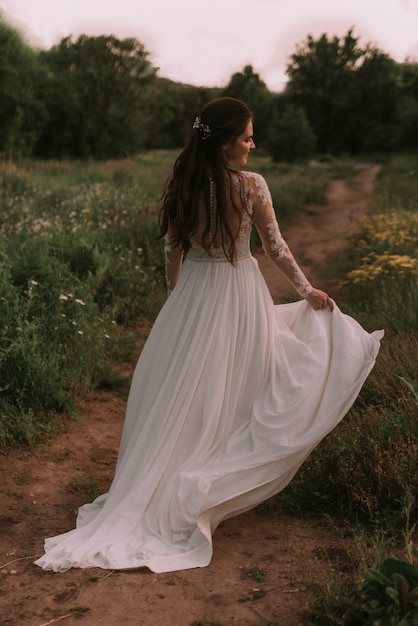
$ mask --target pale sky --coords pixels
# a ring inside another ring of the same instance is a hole
[[[360,45],[373,44],[399,62],[409,58],[418,62],[418,0],[0,0],[0,10],[7,21],[20,30],[31,45],[40,48],[49,48],[65,36],[72,35],[75,39],[81,34],[93,36],[112,34],[119,38],[135,37],[143,44],[153,65],[160,68],[158,74],[174,80],[201,86],[225,86],[233,73],[241,71],[245,65],[251,64],[272,91],[281,91],[285,81],[285,68],[298,43],[303,42],[309,33],[318,38],[321,34],[343,36],[350,27],[354,27],[354,35],[360,37]]]

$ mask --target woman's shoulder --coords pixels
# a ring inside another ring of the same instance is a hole
[[[268,185],[264,177],[260,174],[253,171],[243,170],[238,172],[238,184],[242,184],[249,194],[256,194],[257,196],[264,197],[271,202],[271,197]]]
[[[236,182],[240,182],[247,186],[259,188],[269,187],[268,186],[263,176],[257,172],[245,170],[234,170],[232,175]]]

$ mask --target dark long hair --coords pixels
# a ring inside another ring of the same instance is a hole
[[[239,212],[232,198],[231,174],[233,170],[229,166],[224,154],[223,146],[236,140],[245,130],[253,115],[244,103],[234,98],[222,97],[211,101],[204,106],[199,117],[201,126],[194,129],[188,143],[175,161],[172,174],[165,186],[159,219],[160,229],[160,238],[164,237],[169,228],[174,244],[181,247],[185,254],[190,248],[192,239],[198,228],[199,222],[199,194],[203,191],[205,200],[206,222],[202,237],[205,246],[208,250],[213,241],[209,241],[210,223],[210,183],[209,176],[214,180],[216,216],[213,231],[213,240],[219,230],[222,238],[222,245],[229,261],[234,262],[236,250],[235,241],[238,232],[232,233],[226,219],[226,202],[228,192],[234,208]]]

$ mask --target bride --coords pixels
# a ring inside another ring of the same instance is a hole
[[[246,165],[249,153],[254,147],[252,114],[244,103],[232,98],[219,98],[208,103],[194,122],[191,138],[174,165],[173,172],[166,185],[160,217],[161,237],[165,237],[166,274],[169,296],[155,322],[133,376],[114,480],[108,493],[81,507],[73,531],[45,540],[45,554],[35,563],[46,570],[64,571],[72,567],[133,568],[145,566],[157,573],[209,565],[212,554],[212,534],[222,520],[250,509],[284,488],[316,445],[339,423],[355,400],[374,363],[384,331],[366,332],[354,319],[342,313],[328,294],[312,286],[297,264],[279,229],[266,181],[256,173],[234,169],[232,164]],[[260,236],[264,250],[302,299],[290,304],[274,305],[249,245],[253,224]]]

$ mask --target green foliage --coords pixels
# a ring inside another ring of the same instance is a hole
[[[351,261],[355,267],[349,272],[344,289],[344,310],[353,315],[369,329],[384,328],[386,332],[375,367],[348,415],[333,433],[321,443],[298,473],[283,495],[291,506],[313,511],[330,510],[344,515],[347,520],[360,520],[373,528],[384,521],[387,533],[397,534],[401,526],[405,500],[412,499],[415,515],[418,507],[418,495],[416,479],[418,472],[418,424],[416,418],[416,398],[413,392],[418,380],[416,352],[416,331],[418,327],[418,295],[416,255],[417,229],[417,214],[414,204],[416,185],[412,158],[394,158],[383,167],[376,198],[375,212],[366,219],[357,237],[357,246]],[[405,199],[410,200],[408,209],[404,208]],[[406,380],[409,384],[401,384],[400,379]]]
[[[56,414],[73,409],[78,398],[95,386],[121,383],[111,370],[112,358],[122,345],[119,338],[122,328],[145,316],[152,317],[163,296],[163,259],[161,243],[156,241],[157,223],[155,212],[146,204],[160,192],[166,173],[165,158],[148,159],[132,162],[105,163],[95,166],[29,162],[25,168],[7,162],[0,169],[0,178],[5,183],[0,192],[0,208],[3,218],[0,236],[0,447],[11,441],[31,441],[47,430],[56,427]],[[147,190],[141,190],[146,178]],[[155,171],[153,180],[150,175],[151,168]]]
[[[238,72],[233,75],[225,89],[221,93],[222,96],[228,96],[240,99],[248,105],[254,116],[255,124],[255,142],[262,147],[265,145],[265,139],[269,130],[272,112],[272,105],[274,97],[258,74],[254,72],[252,65],[248,65],[243,68],[242,72]]]
[[[297,47],[287,68],[289,82],[281,94],[271,93],[261,77],[250,64],[232,75],[226,87],[198,87],[160,78],[143,45],[134,38],[118,39],[113,35],[93,37],[82,35],[76,40],[67,36],[49,50],[32,50],[19,33],[0,17],[0,151],[8,155],[33,155],[45,158],[117,158],[146,149],[182,147],[190,135],[192,121],[205,102],[215,97],[226,95],[243,99],[254,113],[256,144],[279,160],[305,158],[312,153],[312,146],[320,154],[386,153],[393,150],[416,149],[418,128],[418,75],[416,63],[396,63],[384,53],[370,45],[361,46],[351,30],[342,38],[323,34],[317,41],[309,34],[305,43]]]
[[[415,383],[411,380],[407,378],[401,376],[398,378],[403,381],[412,392],[418,404],[418,384]]]
[[[327,184],[331,178],[350,178],[365,166],[348,159],[333,159],[329,162],[311,161],[305,164],[295,164],[275,163],[269,158],[263,158],[251,156],[252,166],[265,177],[269,185],[278,219],[281,224],[307,204],[313,205],[324,203]]]
[[[268,138],[265,143],[267,149],[269,153],[275,161],[286,161],[291,163],[300,160],[304,160],[309,158],[313,155],[315,147],[315,137],[311,126],[303,109],[290,106],[284,110],[283,114],[274,118],[269,128]]]
[[[219,89],[213,88],[197,87],[186,85],[162,78],[157,78],[148,84],[143,95],[148,113],[145,144],[145,149],[168,148],[182,148],[190,137],[194,117],[208,101],[219,95]]]
[[[267,570],[263,568],[252,567],[250,568],[243,568],[241,572],[241,579],[246,580],[244,579],[250,578],[257,582],[267,582]]]
[[[354,582],[346,577],[331,577],[328,586],[328,593],[326,597],[318,597],[316,602],[313,606],[311,616],[314,623],[321,626],[416,626],[418,615],[418,569],[412,561],[407,561],[391,556],[381,560],[375,567],[363,570],[358,582]],[[413,550],[413,555],[418,556],[418,552]]]
[[[413,214],[418,210],[418,175],[417,160],[415,155],[401,154],[396,154],[382,164],[382,169],[376,196],[375,204],[379,212],[407,211]]]
[[[374,625],[379,626],[412,626],[418,622],[418,568],[410,563],[393,558],[386,558],[378,570],[370,569],[366,570],[361,590],[356,590],[353,605],[346,610],[342,619],[344,626]]]
[[[418,144],[418,62],[406,62],[399,65],[398,72],[398,87],[400,93],[397,104],[397,116],[398,114],[396,137],[396,149],[401,150],[409,149],[415,151]]]
[[[93,387],[119,385],[121,381],[111,368],[112,360],[121,359],[120,350],[124,351],[125,358],[136,359],[139,339],[127,341],[125,334],[142,318],[153,320],[164,296],[164,276],[162,243],[157,240],[157,201],[177,153],[156,151],[140,154],[134,159],[93,162],[44,161],[0,162],[0,208],[3,222],[0,231],[0,296],[4,305],[0,310],[0,446],[12,440],[31,441],[47,430],[57,428],[57,416],[63,411],[73,410],[78,398]],[[254,157],[252,166],[264,173],[271,186],[280,221],[309,201],[320,200],[334,166],[318,164],[301,167],[273,164],[270,159]]]
[[[48,74],[45,89],[48,97],[49,121],[37,144],[36,153],[43,156],[60,155],[79,157],[93,156],[99,159],[111,155],[119,156],[127,152],[136,151],[143,145],[146,123],[143,94],[145,87],[154,77],[155,71],[147,59],[148,55],[142,44],[133,38],[120,40],[113,36],[90,37],[82,35],[75,42],[68,36],[49,51],[43,52],[41,57]]]
[[[45,116],[45,111],[37,83],[41,80],[42,74],[38,56],[24,41],[20,33],[6,23],[0,14],[0,151],[9,155],[30,154],[40,132]]]
[[[395,148],[396,136],[398,89],[397,64],[385,54],[368,46],[365,50],[361,65],[356,71],[352,94],[350,94],[350,123],[346,126],[348,133],[343,133],[345,148],[353,152],[373,153],[377,151],[388,152]]]
[[[416,278],[418,270],[418,215],[415,192],[418,188],[418,173],[411,168],[411,159],[405,161],[394,159],[392,165],[388,164],[384,167],[376,201],[376,211],[365,219],[358,235],[355,255],[357,262],[355,269],[348,273],[346,283],[346,292],[351,302],[356,302],[356,308],[369,317],[373,314],[377,321],[397,333],[409,333],[418,327],[418,286]]]
[[[69,477],[66,489],[71,493],[76,494],[80,494],[80,501],[85,502],[90,502],[95,499],[108,488],[109,480],[105,475],[94,473],[90,473],[82,476],[73,476]]]
[[[28,246],[32,250],[25,250],[24,264],[28,263],[28,270],[25,277],[18,266],[23,257],[15,253],[15,261],[5,257],[0,267],[1,330],[0,335],[0,403],[2,411],[0,434],[0,444],[4,444],[10,434],[13,438],[21,440],[30,439],[34,433],[35,416],[42,421],[47,420],[49,412],[71,410],[75,396],[87,390],[100,377],[101,362],[106,352],[106,324],[98,319],[96,308],[91,300],[84,301],[78,297],[82,285],[76,280],[71,280],[67,268],[47,255],[43,246]],[[59,291],[61,287],[71,285],[75,295],[71,297]],[[26,421],[26,435],[23,426]]]
[[[388,151],[392,146],[396,119],[397,87],[396,64],[384,53],[370,46],[360,47],[358,38],[354,36],[351,28],[343,38],[334,37],[330,38],[324,33],[317,41],[310,35],[291,57],[291,62],[286,69],[289,79],[286,89],[290,102],[304,109],[317,137],[317,148],[319,152],[339,153],[343,151],[354,153],[376,151]]]

